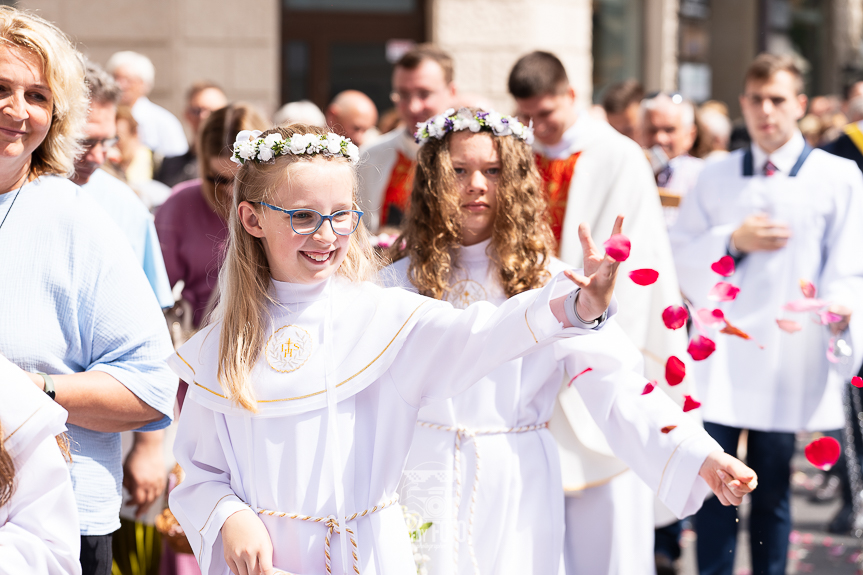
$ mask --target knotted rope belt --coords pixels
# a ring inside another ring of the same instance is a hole
[[[331,537],[333,533],[341,534],[341,526],[336,516],[319,517],[309,516],[296,513],[289,513],[263,509],[256,509],[258,514],[290,519],[294,519],[326,525],[328,529],[325,539],[325,547],[324,551],[325,557],[326,572],[331,575],[331,556],[330,549]],[[346,523],[382,510],[395,504],[399,497],[396,493],[390,500],[344,518]],[[358,547],[354,531],[345,525],[344,528],[349,538],[352,547],[353,569],[356,574],[360,575]],[[283,572],[287,575],[291,573]]]
[[[480,452],[475,437],[480,436],[530,432],[548,428],[548,421],[542,424],[507,428],[497,428],[473,429],[462,426],[448,426],[422,421],[417,421],[419,426],[437,430],[455,433],[453,472],[455,480],[454,513],[454,562],[457,574],[458,570],[459,535],[457,526],[462,495],[462,487],[460,475],[461,443],[469,439],[474,439],[473,443],[475,458],[475,470],[469,509],[467,537],[468,549],[475,574],[480,573],[473,543],[472,532],[481,468]]]

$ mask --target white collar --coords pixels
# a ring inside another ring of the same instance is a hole
[[[278,281],[271,278],[271,293],[278,302],[283,304],[298,303],[302,303],[316,301],[326,296],[326,289],[332,278],[313,284],[303,284]]]
[[[488,249],[491,243],[492,239],[491,238],[469,246],[457,246],[456,252],[459,262],[480,262],[488,260]]]
[[[753,166],[753,171],[754,175],[759,175],[763,174],[764,166],[768,159],[776,166],[777,170],[784,175],[789,175],[805,147],[805,141],[801,133],[798,129],[790,140],[771,154],[769,154],[754,142],[752,146]]]

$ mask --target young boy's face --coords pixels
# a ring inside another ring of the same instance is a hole
[[[571,86],[567,89],[557,94],[550,94],[521,99],[516,97],[517,113],[520,120],[527,125],[532,120],[536,140],[545,145],[550,146],[558,144],[561,140],[565,131],[575,122],[575,93]]]

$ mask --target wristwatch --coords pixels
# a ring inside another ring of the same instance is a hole
[[[591,321],[587,321],[581,318],[578,314],[576,304],[577,306],[578,296],[580,292],[580,287],[570,293],[566,299],[564,305],[566,316],[570,323],[574,326],[581,326],[590,329],[597,329],[606,321],[608,313],[607,309],[602,313],[600,317]]]
[[[44,379],[45,385],[44,392],[54,401],[56,393],[53,380],[50,375],[43,372],[36,372]]]

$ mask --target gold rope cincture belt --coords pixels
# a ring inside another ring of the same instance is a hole
[[[461,444],[464,440],[473,439],[477,436],[528,432],[548,428],[548,421],[542,424],[518,427],[504,428],[471,429],[463,426],[447,426],[418,420],[417,425],[427,428],[455,433],[455,439],[453,472],[455,480],[454,512],[455,522],[453,527],[454,533],[454,564],[458,573],[459,534],[458,529],[459,510],[462,496],[462,488],[460,476],[460,466]],[[481,467],[479,447],[474,439],[475,470],[470,502],[467,537],[468,548],[475,574],[480,572],[474,549],[472,536],[473,520],[475,512]]]
[[[325,547],[324,551],[325,557],[326,572],[331,575],[331,537],[333,533],[341,534],[341,526],[337,518],[332,515],[325,517],[316,517],[293,513],[288,513],[258,508],[256,510],[258,514],[325,524],[328,529],[325,539]],[[356,540],[354,531],[347,527],[346,523],[382,510],[395,504],[400,497],[396,493],[391,499],[383,503],[357,513],[345,518],[345,530],[349,538],[352,547],[353,569],[356,574],[360,575],[358,546]],[[286,575],[292,575],[286,571]]]

